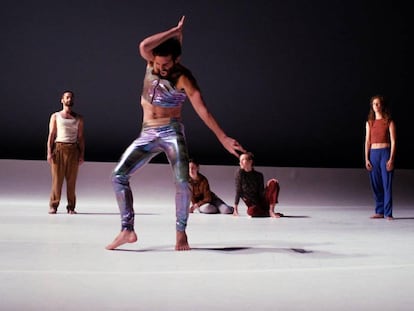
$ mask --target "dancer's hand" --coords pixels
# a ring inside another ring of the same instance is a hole
[[[372,165],[370,161],[368,160],[367,159],[365,166],[368,171],[371,171],[372,169]]]
[[[392,171],[394,168],[394,162],[392,160],[388,160],[386,164],[386,167],[387,171]]]
[[[185,17],[184,14],[180,19],[176,27],[177,35],[177,37],[181,44],[182,46],[183,36],[183,29]]]
[[[242,152],[246,152],[246,150],[240,145],[238,141],[230,137],[226,136],[221,142],[227,151],[239,158],[239,153],[237,153],[237,151]]]

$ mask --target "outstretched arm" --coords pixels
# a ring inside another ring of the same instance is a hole
[[[208,110],[203,99],[200,91],[196,85],[186,76],[181,76],[179,82],[180,88],[184,89],[192,105],[196,112],[203,121],[208,127],[216,136],[225,149],[229,152],[239,158],[237,151],[242,152],[247,152],[234,138],[228,137],[219,125],[213,116]]]
[[[158,33],[150,36],[141,41],[139,45],[139,50],[140,54],[143,58],[149,62],[153,60],[152,50],[160,44],[165,41],[171,38],[176,37],[182,42],[182,33],[184,22],[185,16],[182,16],[178,22],[177,26],[171,28],[163,32]]]

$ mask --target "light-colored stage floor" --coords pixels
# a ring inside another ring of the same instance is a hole
[[[125,245],[115,252],[103,249],[120,230],[120,219],[109,180],[114,163],[87,162],[81,168],[78,183],[78,215],[67,215],[64,202],[56,215],[47,215],[50,183],[49,167],[45,161],[0,160],[0,310],[6,310],[198,310],[376,310],[412,310],[414,303],[414,172],[410,170],[396,170],[394,186],[394,221],[368,219],[373,212],[372,197],[366,173],[363,169],[322,169],[257,167],[267,178],[276,177],[281,183],[280,203],[276,208],[288,217],[278,219],[246,217],[244,205],[240,204],[241,216],[191,214],[187,231],[192,251],[175,252],[174,191],[169,165],[150,164],[132,178],[139,243]],[[234,194],[233,177],[236,167],[214,166],[201,166],[201,170],[210,180],[212,190],[231,204]]]

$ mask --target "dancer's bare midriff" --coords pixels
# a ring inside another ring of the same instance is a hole
[[[153,105],[147,101],[143,98],[141,98],[141,104],[143,108],[143,123],[150,126],[160,126],[165,125],[169,123],[171,119],[176,119],[181,120],[181,113],[182,107],[168,108]]]
[[[371,144],[371,149],[375,149],[390,148],[391,144],[390,146],[390,143],[375,143]]]

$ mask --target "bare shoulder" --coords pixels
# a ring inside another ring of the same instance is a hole
[[[177,88],[184,89],[184,90],[195,89],[199,90],[199,87],[197,81],[191,71],[186,67],[180,64],[178,64],[175,73],[176,74],[178,75],[177,80]]]
[[[51,113],[50,117],[50,121],[55,121],[56,119],[56,115],[60,112],[55,112]]]
[[[80,121],[83,121],[83,116],[80,114],[74,111],[73,111],[70,113],[72,117]]]
[[[395,122],[394,120],[390,120],[389,127],[390,130],[394,132],[396,131],[396,127]]]

